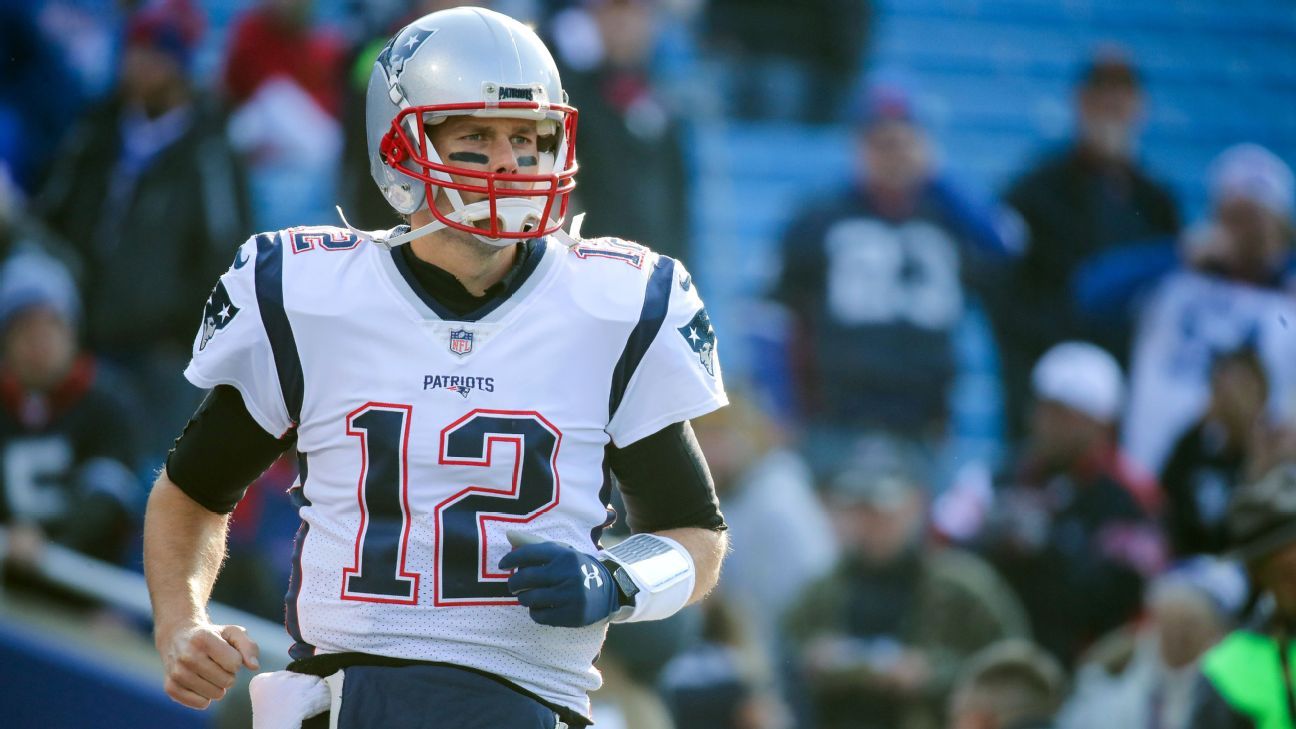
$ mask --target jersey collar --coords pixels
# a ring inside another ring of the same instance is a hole
[[[391,280],[398,293],[412,305],[425,318],[444,321],[469,322],[485,322],[499,320],[527,296],[543,276],[535,275],[537,271],[551,267],[555,256],[550,253],[548,238],[524,244],[530,247],[529,253],[524,251],[525,259],[506,275],[504,289],[474,310],[461,315],[453,312],[436,300],[420,282],[398,248],[382,252],[379,257],[381,267]]]

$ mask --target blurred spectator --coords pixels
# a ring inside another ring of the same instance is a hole
[[[856,178],[845,191],[795,214],[782,242],[781,278],[773,295],[792,310],[799,321],[790,345],[802,410],[821,451],[841,450],[816,431],[859,432],[876,426],[929,442],[944,435],[949,389],[955,373],[953,334],[965,311],[966,285],[1006,248],[987,215],[956,194],[934,171],[926,133],[917,122],[908,94],[894,85],[878,85],[868,89],[856,117]],[[816,470],[831,470],[831,464],[811,463]]]
[[[60,50],[37,23],[41,3],[0,1],[0,71],[0,164],[6,164],[20,189],[31,190],[51,158],[52,153],[78,109],[82,90],[64,60]]]
[[[730,406],[692,422],[711,469],[729,528],[730,551],[720,583],[720,591],[754,626],[757,641],[769,651],[777,645],[779,624],[786,609],[808,583],[825,574],[836,562],[836,546],[829,518],[815,491],[811,472],[798,455],[780,443],[772,420],[749,400],[730,389]]]
[[[336,117],[340,112],[345,46],[342,36],[315,29],[312,25],[313,0],[262,0],[259,6],[242,15],[231,30],[223,79],[229,102],[236,107],[248,102],[264,83],[276,78],[289,78],[310,96],[318,107]]]
[[[54,258],[28,251],[11,258],[0,271],[0,334],[3,338],[3,359],[0,365],[0,484],[3,488],[0,521],[11,528],[10,558],[20,563],[37,560],[44,542],[52,540],[102,560],[121,563],[144,492],[134,473],[137,456],[131,428],[134,416],[119,387],[92,356],[78,351],[75,338],[80,306],[72,278]]]
[[[1253,349],[1245,347],[1236,351],[1222,353],[1215,357],[1210,369],[1210,398],[1206,413],[1177,440],[1160,480],[1166,499],[1166,528],[1172,550],[1176,556],[1222,552],[1226,546],[1224,516],[1234,488],[1242,480],[1257,429],[1262,426],[1268,392],[1268,380],[1263,363]]]
[[[1012,593],[989,566],[973,555],[929,544],[924,538],[926,484],[921,474],[925,468],[910,445],[880,435],[867,443],[848,467],[830,481],[828,499],[844,553],[833,573],[808,585],[788,615],[787,629],[817,723],[821,729],[865,728],[906,729],[938,726],[948,692],[966,658],[984,646],[1004,638],[1026,635],[1026,618]]]
[[[603,678],[603,685],[591,695],[592,712],[598,714],[600,723],[612,729],[675,729],[669,709],[653,686],[646,684],[627,671],[620,658],[600,655],[599,668]]]
[[[705,727],[709,729],[788,729],[791,725],[790,714],[772,689],[771,667],[761,646],[746,633],[739,614],[729,600],[720,595],[712,595],[701,606],[703,617],[701,641],[681,652],[663,670],[661,688],[678,728]]]
[[[1190,717],[1200,657],[1227,633],[1246,596],[1246,581],[1239,566],[1208,557],[1199,557],[1183,563],[1157,579],[1149,590],[1147,618],[1138,629],[1121,630],[1095,647],[1078,673],[1075,690],[1057,722],[1058,729],[1105,729],[1109,727],[1157,727],[1163,729],[1185,729]]]
[[[853,88],[858,72],[864,67],[873,14],[871,0],[812,0],[790,4],[781,0],[711,0],[706,5],[706,30],[709,41],[733,75],[728,92],[730,109],[725,110],[745,119],[772,118],[824,123],[836,120],[845,110],[835,105],[832,100],[842,98],[841,90]]]
[[[1005,201],[1023,217],[1029,235],[1024,252],[1008,284],[994,303],[1003,364],[1008,421],[1014,441],[1024,432],[1030,368],[1047,349],[1061,341],[1078,338],[1094,340],[1124,361],[1129,330],[1124,326],[1085,327],[1077,318],[1070,299],[1073,276],[1087,259],[1106,250],[1143,239],[1175,235],[1180,224],[1172,194],[1149,177],[1135,160],[1136,138],[1142,119],[1143,94],[1138,72],[1124,56],[1106,50],[1090,60],[1080,77],[1075,96],[1078,138],[1065,149],[1052,153],[1020,176],[1005,194]]]
[[[953,692],[947,727],[951,729],[1046,729],[1053,726],[1052,719],[1064,696],[1065,674],[1060,665],[1046,652],[1024,640],[1007,640],[990,645],[974,655],[961,675]],[[1132,728],[1138,725],[1118,725]]]
[[[1122,455],[1115,442],[1115,424],[1124,403],[1123,373],[1114,358],[1096,345],[1067,341],[1048,351],[1034,369],[1031,380],[1036,398],[1024,452],[1017,466],[1015,480],[999,487],[998,504],[987,527],[992,559],[1024,601],[1038,642],[1069,665],[1089,643],[1134,617],[1140,608],[1144,579],[1162,567],[1164,547],[1152,513],[1158,494],[1154,481],[1140,475]]]
[[[90,347],[127,368],[149,400],[150,443],[165,443],[192,411],[196,394],[180,375],[192,342],[195,316],[212,281],[231,262],[236,245],[248,235],[247,204],[241,171],[225,138],[218,114],[197,96],[186,75],[202,24],[201,15],[185,0],[166,0],[148,5],[131,17],[117,93],[78,122],[36,204],[47,223],[74,246],[84,260],[85,333]]]
[[[1147,301],[1136,330],[1131,368],[1131,400],[1125,423],[1124,440],[1130,455],[1146,468],[1160,470],[1176,440],[1206,411],[1211,391],[1211,363],[1217,354],[1249,347],[1255,350],[1268,378],[1267,419],[1274,423],[1296,419],[1296,342],[1291,330],[1296,317],[1296,278],[1292,278],[1292,214],[1296,193],[1292,170],[1274,155],[1256,145],[1238,145],[1223,152],[1211,165],[1212,218],[1191,232],[1181,244],[1188,265],[1163,278]]]
[[[673,724],[669,710],[656,688],[662,672],[672,659],[698,641],[700,636],[701,606],[692,606],[665,620],[610,625],[604,649],[598,659],[599,669],[603,675],[603,685],[591,695],[592,706],[601,723],[620,729],[672,729]],[[615,543],[618,539],[605,532],[602,541],[604,545]]]
[[[75,278],[80,266],[79,257],[67,244],[56,236],[39,220],[29,213],[25,196],[11,175],[6,163],[0,159],[0,262],[17,253],[24,252],[45,253],[58,259]]]
[[[237,21],[226,57],[224,80],[232,109],[229,127],[230,139],[246,163],[252,195],[253,217],[256,229],[271,230],[300,225],[305,221],[321,224],[335,222],[336,176],[342,152],[341,105],[344,86],[345,45],[341,36],[312,26],[312,0],[264,0]]]
[[[555,15],[549,28],[564,87],[579,113],[576,141],[581,170],[575,198],[580,209],[590,211],[581,233],[587,237],[611,235],[642,243],[691,265],[689,187],[678,120],[653,85],[649,64],[660,30],[657,16],[661,3],[655,0],[584,0]]]
[[[1290,727],[1296,720],[1296,704],[1290,666],[1292,658],[1291,627],[1296,619],[1296,460],[1279,466],[1260,479],[1239,489],[1229,507],[1228,529],[1234,555],[1245,563],[1255,590],[1262,597],[1247,624],[1229,634],[1202,658],[1202,675],[1188,726],[1194,729],[1240,729],[1256,727]]]

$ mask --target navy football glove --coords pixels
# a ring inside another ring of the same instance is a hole
[[[610,570],[594,556],[557,542],[545,541],[526,544],[515,549],[501,559],[499,569],[517,570],[508,580],[508,588],[529,611],[532,619],[539,624],[562,627],[583,627],[606,619],[619,608],[619,594]]]

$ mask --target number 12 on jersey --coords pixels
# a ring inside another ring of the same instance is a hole
[[[560,492],[556,461],[562,433],[538,412],[475,409],[441,430],[436,469],[459,466],[491,468],[498,453],[513,455],[509,485],[499,488],[473,484],[450,485],[436,473],[426,475],[433,483],[420,483],[420,473],[411,480],[409,468],[409,432],[414,409],[411,405],[370,402],[347,415],[347,434],[360,440],[362,464],[357,490],[361,519],[356,539],[354,564],[342,570],[341,599],[412,605],[418,603],[421,574],[407,564],[412,520],[426,515],[411,508],[410,493],[454,491],[435,505],[430,514],[433,523],[433,604],[437,606],[511,604],[517,601],[507,590],[507,573],[495,572],[488,560],[487,521],[525,523],[556,506]]]

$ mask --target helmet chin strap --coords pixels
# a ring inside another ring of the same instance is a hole
[[[350,225],[340,205],[335,207],[344,226],[356,236],[390,250],[396,247],[449,226],[437,219],[401,234],[392,236],[385,235],[386,231],[365,231]],[[531,227],[536,230],[540,230],[538,206],[517,198],[506,198],[496,202],[496,214],[505,222],[504,229],[511,232],[521,229],[529,217],[533,219]],[[454,221],[469,224],[489,217],[489,201],[482,201],[464,207],[448,216]],[[516,238],[492,238],[478,234],[473,234],[478,240],[495,247],[506,247],[518,242]]]
[[[385,235],[386,231],[365,231],[352,226],[346,218],[340,206],[335,207],[345,227],[356,236],[389,250],[428,234],[447,227],[443,222],[434,219],[431,223],[410,230],[400,235],[390,236]]]

